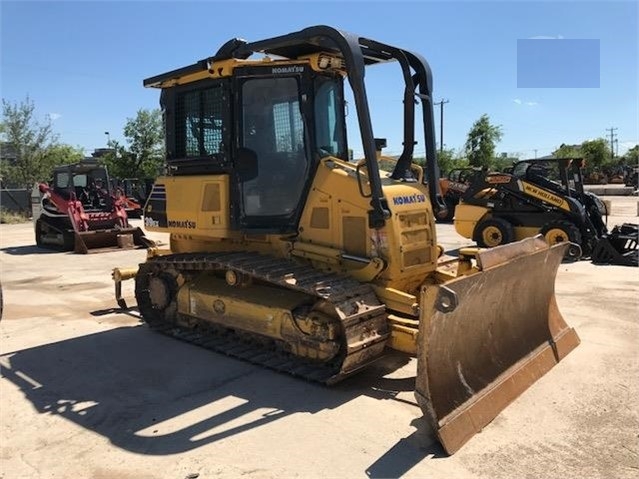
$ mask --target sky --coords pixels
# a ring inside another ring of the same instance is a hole
[[[472,125],[483,113],[503,129],[503,137],[496,151],[527,158],[546,155],[563,143],[574,144],[601,137],[609,139],[612,127],[620,154],[639,141],[639,11],[637,2],[554,1],[446,1],[391,2],[387,1],[210,1],[188,2],[157,1],[15,2],[0,0],[0,89],[3,99],[17,104],[28,96],[34,103],[39,120],[50,118],[61,142],[84,148],[85,154],[106,146],[107,138],[124,142],[123,125],[141,108],[159,108],[159,89],[144,89],[142,80],[213,55],[225,41],[237,37],[253,41],[292,32],[312,25],[325,24],[422,54],[433,70],[434,100],[449,100],[444,106],[444,146],[460,150]],[[375,136],[388,138],[387,154],[401,153],[401,78],[397,67],[386,65],[370,68],[366,78]],[[540,49],[554,52],[544,64],[537,55]],[[440,109],[435,107],[437,141],[440,134]],[[357,156],[360,148],[349,132],[349,138]],[[349,126],[353,126],[354,108],[350,108]],[[423,152],[423,141],[415,149]]]

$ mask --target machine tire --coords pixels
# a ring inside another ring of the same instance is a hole
[[[41,219],[37,219],[35,227],[35,235],[36,245],[41,248],[68,251],[73,251],[75,246],[75,235],[73,230],[61,230],[50,224],[46,223]],[[46,229],[57,231],[62,236],[63,244],[60,245],[44,243],[42,240],[42,236]]]
[[[554,221],[547,223],[541,228],[540,232],[551,246],[552,245],[565,241],[569,241],[573,243],[580,244],[582,239],[579,229],[572,223],[568,221]]]
[[[35,230],[35,235],[36,245],[41,248],[45,247],[42,242],[42,223],[40,219],[38,219],[37,221],[36,219]]]
[[[541,228],[540,232],[544,237],[547,243],[552,246],[562,242],[569,242],[580,246],[582,242],[582,237],[580,232],[576,225],[568,221],[553,221],[548,223],[547,223]],[[565,260],[577,260],[581,255],[581,248],[571,247],[566,252]]]
[[[71,231],[62,232],[64,245],[63,246],[64,251],[73,251],[75,248],[75,234]]]
[[[475,240],[480,247],[494,247],[512,242],[515,238],[514,228],[509,222],[501,218],[494,217],[482,221],[475,227],[474,234]]]

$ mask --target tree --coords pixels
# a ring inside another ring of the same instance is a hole
[[[115,141],[109,143],[112,152],[106,154],[101,160],[108,166],[111,175],[118,178],[135,177],[133,178],[156,177],[164,163],[164,130],[161,112],[158,108],[153,110],[139,109],[135,118],[128,118],[124,128],[124,133],[128,146],[122,145]]]
[[[460,154],[456,152],[454,148],[445,148],[441,151],[438,151],[437,155],[437,159],[440,171],[440,177],[444,177],[453,169],[458,168],[462,168],[468,166],[468,161],[460,156]]]
[[[583,141],[580,145],[570,145],[562,144],[558,149],[553,152],[553,155],[559,158],[583,158],[588,168],[599,168],[610,163],[610,155],[606,140],[602,138],[592,140]]]
[[[559,158],[581,158],[582,156],[581,149],[580,145],[571,145],[561,144],[560,147],[553,151],[552,156]]]
[[[27,96],[25,100],[18,103],[13,103],[2,99],[2,121],[0,125],[0,134],[2,141],[1,161],[0,165],[2,177],[5,183],[30,189],[34,183],[49,179],[51,172],[51,148],[57,144],[57,136],[53,131],[50,118],[42,123],[36,119],[35,106],[32,100]]]
[[[67,144],[61,143],[52,145],[46,152],[45,158],[51,171],[54,167],[60,165],[76,163],[80,162],[85,157],[83,147],[74,147]]]
[[[465,145],[466,155],[471,166],[491,168],[494,159],[496,144],[502,139],[502,126],[492,125],[487,114],[483,114],[473,125],[467,136],[467,140]]]
[[[586,165],[595,168],[604,166],[611,162],[610,153],[606,140],[602,138],[599,138],[594,140],[587,140],[582,143],[580,148],[584,159],[585,159]]]
[[[517,162],[521,159],[518,153],[516,153],[509,155],[505,152],[494,158],[492,165],[492,170],[501,172],[505,171],[513,166]]]
[[[639,145],[635,145],[635,146],[629,149],[625,154],[623,158],[624,158],[624,163],[628,165],[637,166],[639,163]]]

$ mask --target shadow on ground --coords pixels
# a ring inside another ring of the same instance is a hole
[[[11,255],[15,255],[19,256],[23,255],[42,254],[51,254],[64,252],[59,249],[49,249],[41,248],[35,245],[24,245],[22,246],[17,246],[0,248],[0,251]]]
[[[338,407],[363,394],[383,400],[403,400],[397,397],[401,391],[413,391],[415,378],[392,379],[382,377],[406,363],[405,355],[392,354],[376,363],[362,373],[330,388],[277,373],[157,334],[142,326],[120,328],[1,355],[3,377],[18,386],[39,413],[58,415],[107,438],[115,445],[127,451],[150,455],[177,454],[209,444],[297,413],[313,413]],[[412,422],[416,432],[401,440],[367,469],[368,477],[399,477],[425,458],[444,456],[443,450],[433,440],[425,419]]]

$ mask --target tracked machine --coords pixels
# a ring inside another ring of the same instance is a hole
[[[142,230],[129,224],[123,197],[115,192],[111,187],[107,170],[90,157],[76,164],[59,166],[54,169],[52,184],[42,183],[35,186],[32,195],[32,207],[36,244],[41,247],[71,250],[77,253],[85,254],[92,250],[110,248],[140,246],[149,247],[155,244],[145,237]]]
[[[250,43],[237,39],[225,43],[212,58],[144,80],[144,86],[158,88],[165,117],[168,175],[157,179],[145,206],[145,228],[170,234],[170,249],[150,248],[145,262],[137,268],[113,270],[118,300],[123,307],[121,282],[134,277],[137,307],[149,326],[168,335],[283,372],[325,384],[335,384],[381,358],[389,347],[417,357],[416,398],[446,451],[452,454],[528,387],[577,346],[580,340],[558,312],[554,294],[554,278],[568,243],[550,247],[538,237],[492,250],[462,249],[458,260],[440,261],[442,249],[437,243],[434,215],[445,208],[438,186],[439,173],[436,159],[431,70],[421,55],[321,25],[278,37]],[[365,68],[394,60],[404,81],[398,91],[403,100],[403,151],[392,172],[379,169],[364,77]],[[350,84],[365,158],[349,163],[344,87]],[[427,161],[425,170],[412,163],[417,125],[423,135]],[[512,294],[512,286],[526,295]]]

